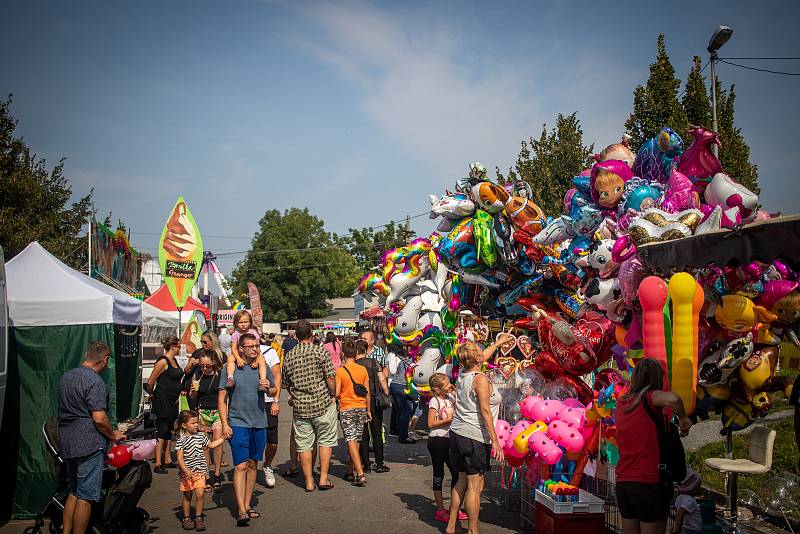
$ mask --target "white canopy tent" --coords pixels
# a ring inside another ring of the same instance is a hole
[[[7,291],[10,323],[12,327],[102,324],[141,325],[142,321],[142,302],[120,291],[87,276],[67,266],[46,250],[37,242],[33,242],[6,264]]]

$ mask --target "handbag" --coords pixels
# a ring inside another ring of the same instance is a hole
[[[663,482],[669,483],[671,489],[672,482],[680,482],[685,479],[687,470],[685,452],[681,442],[678,428],[674,423],[663,417],[659,418],[653,410],[645,396],[642,402],[644,408],[656,426],[659,445],[659,471]]]
[[[355,382],[350,372],[345,365],[341,367],[346,371],[350,378],[353,385],[353,389],[355,394],[360,397],[366,397],[368,393],[367,389],[364,385],[356,383]]]

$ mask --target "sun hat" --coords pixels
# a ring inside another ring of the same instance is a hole
[[[692,491],[698,487],[701,482],[701,478],[699,474],[691,469],[687,467],[687,473],[685,478],[677,486],[677,490],[681,493],[686,493]]]

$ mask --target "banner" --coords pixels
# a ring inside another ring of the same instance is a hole
[[[102,273],[106,276],[133,289],[138,288],[141,274],[141,268],[142,260],[139,252],[131,246],[123,229],[119,228],[115,232],[100,222],[93,220],[91,236],[92,240],[92,273]]]
[[[177,308],[183,308],[201,269],[203,254],[203,247],[200,232],[188,207],[183,198],[179,197],[167,220],[162,233],[159,249],[159,261],[162,275]]]
[[[248,288],[251,316],[252,314],[254,326],[260,333],[263,322],[263,311],[261,307],[260,296],[258,289],[251,281],[247,283]]]
[[[192,319],[187,324],[181,337],[180,342],[181,345],[185,345],[187,355],[191,355],[197,349],[201,348],[201,337],[200,326],[198,322],[197,317],[193,315]]]

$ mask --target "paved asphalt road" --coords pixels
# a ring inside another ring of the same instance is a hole
[[[413,445],[400,445],[395,438],[389,438],[386,453],[391,472],[381,474],[368,473],[368,485],[362,488],[352,486],[343,480],[346,450],[342,440],[334,452],[331,479],[336,488],[325,492],[305,493],[301,478],[284,479],[278,475],[275,489],[264,488],[263,473],[259,473],[254,499],[254,508],[263,515],[241,531],[265,532],[381,534],[443,532],[443,524],[433,521],[434,508],[431,489],[432,472],[424,439]],[[178,490],[177,470],[170,470],[167,475],[154,474],[153,486],[146,492],[139,504],[153,516],[152,533],[182,532],[178,519],[181,495]],[[235,530],[235,504],[228,466],[222,471],[228,478],[221,493],[206,496],[207,532],[213,534]],[[484,497],[481,509],[481,533],[507,533],[520,532],[519,512],[507,512],[503,506]],[[287,412],[281,415],[279,434],[280,442],[275,468],[278,474],[287,470],[290,417]],[[0,527],[0,534],[20,533],[31,522],[13,522]],[[230,462],[230,455],[226,445],[225,459]],[[445,489],[449,488],[449,478],[445,478]]]

